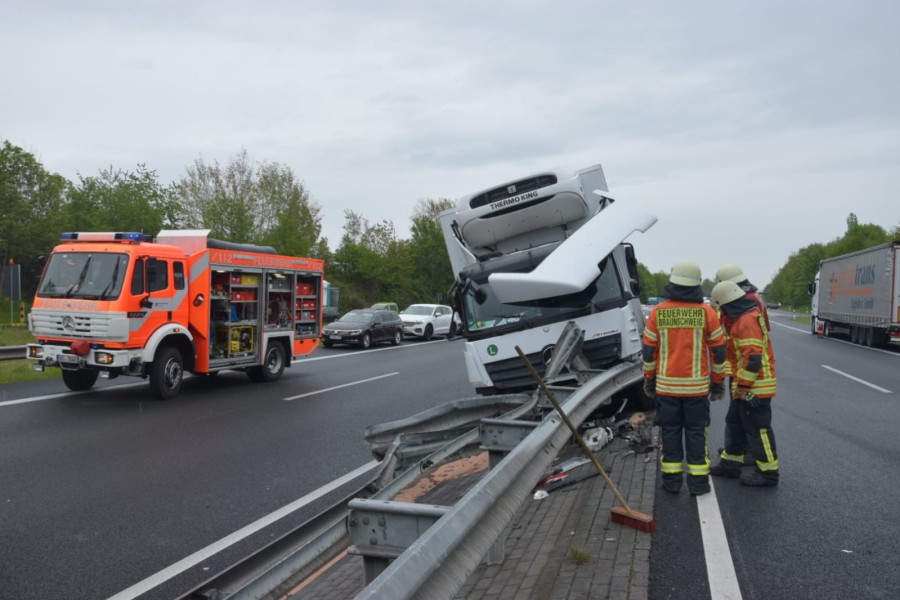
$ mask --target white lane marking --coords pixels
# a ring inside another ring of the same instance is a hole
[[[58,398],[75,396],[90,393],[103,392],[109,390],[118,390],[126,388],[147,385],[145,382],[140,382],[136,383],[124,384],[119,385],[98,387],[90,390],[76,392],[72,391],[41,396],[25,398],[14,400],[4,401],[0,401],[0,407],[6,406],[40,401]]]
[[[355,385],[357,385],[400,374],[398,372],[394,372],[362,380],[347,383],[339,385],[294,396],[283,398],[284,401],[291,401],[297,399],[327,392]]]
[[[770,319],[770,323],[789,329],[803,333],[811,334],[809,329],[804,329],[788,325],[786,325]]]
[[[366,464],[293,502],[219,540],[109,598],[108,600],[123,600],[135,598],[153,589],[217,553],[227,548],[308,504],[354,479],[370,471],[380,464],[376,461],[372,461]]]
[[[711,478],[710,484],[711,490],[709,494],[697,496],[697,503],[710,589],[710,596],[715,599],[730,600],[741,600],[741,594],[715,492],[715,487]]]
[[[864,380],[851,375],[829,366],[823,364],[822,367],[845,377],[852,380],[875,389],[884,393],[893,393],[892,391],[868,382]]]
[[[900,358],[900,354],[880,348],[869,347],[851,343],[850,341],[836,338],[827,338],[831,341],[851,345],[863,349],[883,353],[892,356]],[[770,323],[795,331],[811,335],[809,329],[803,329],[783,324],[771,319]]]
[[[422,341],[418,342],[413,345],[407,344],[403,344],[396,346],[377,348],[371,348],[367,350],[357,349],[354,351],[338,354],[325,356],[312,356],[300,358],[293,361],[293,363],[308,362],[344,358],[352,357],[367,353],[375,352],[404,350],[417,348],[423,345],[438,343],[445,341],[454,341],[445,339],[434,339],[428,342]],[[457,340],[462,338],[453,338]]]

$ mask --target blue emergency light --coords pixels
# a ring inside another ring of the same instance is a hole
[[[60,234],[60,239],[66,241],[119,241],[142,242],[148,242],[152,241],[152,236],[137,232],[66,232]]]

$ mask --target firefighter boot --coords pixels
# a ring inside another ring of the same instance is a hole
[[[756,468],[750,475],[741,477],[740,482],[741,485],[753,487],[773,487],[778,486],[779,476],[777,471],[766,474]]]
[[[720,459],[719,463],[710,468],[710,474],[717,477],[738,478],[741,476],[741,469],[742,463],[736,461],[725,459]]]

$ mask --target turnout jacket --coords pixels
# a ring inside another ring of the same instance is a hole
[[[757,306],[737,316],[723,321],[729,337],[729,349],[728,356],[733,376],[732,387],[738,390],[749,391],[762,398],[770,398],[776,395],[777,382],[774,353],[764,317]]]
[[[725,375],[726,355],[724,331],[715,310],[703,302],[668,299],[655,306],[647,321],[643,336],[644,378],[656,380],[656,394],[670,396],[701,396],[709,394],[709,382],[723,383]]]

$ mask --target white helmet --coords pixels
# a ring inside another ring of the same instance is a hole
[[[701,286],[701,268],[695,263],[687,261],[683,261],[674,265],[670,273],[669,282],[684,286]]]
[[[747,276],[743,272],[741,268],[736,264],[725,264],[718,269],[716,275],[716,283],[724,281],[729,281],[737,283],[747,280]]]
[[[710,303],[714,308],[718,308],[733,301],[745,296],[745,292],[734,281],[721,281],[715,285],[711,292]]]

